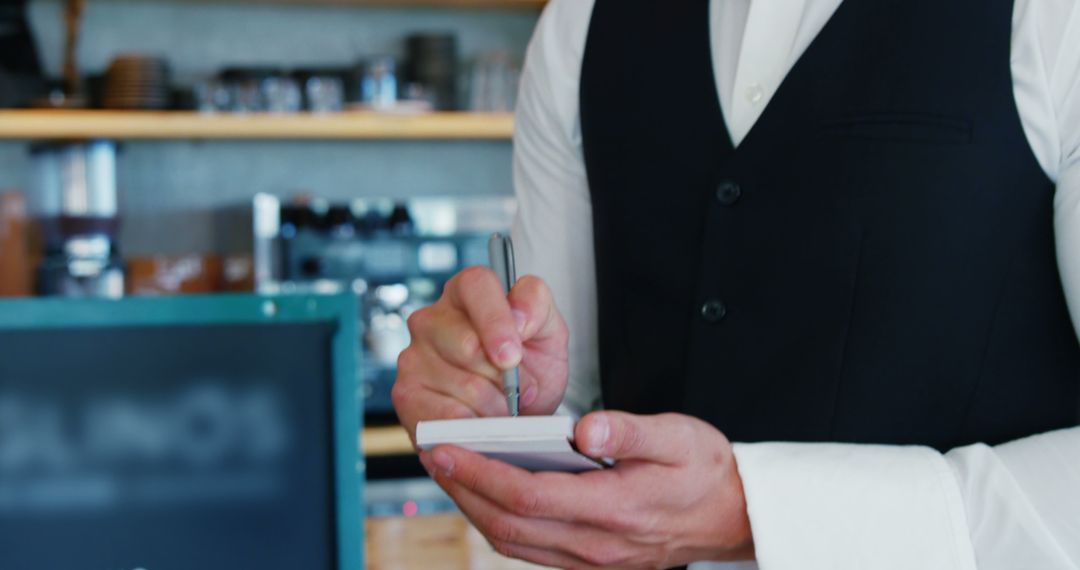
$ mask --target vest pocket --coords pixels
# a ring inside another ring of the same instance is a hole
[[[881,113],[865,113],[826,118],[819,123],[819,131],[823,136],[834,137],[920,143],[918,142],[934,143],[965,144],[971,143],[972,133],[972,121],[965,118],[927,113],[911,113],[883,112]]]

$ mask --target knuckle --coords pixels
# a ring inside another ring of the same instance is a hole
[[[533,317],[548,321],[555,318],[561,323],[561,317],[555,305],[554,296],[547,284],[541,279],[531,275],[520,278],[514,288],[513,295],[516,303],[520,303],[531,313]]]
[[[467,407],[457,402],[452,402],[444,405],[438,416],[441,419],[465,419],[475,417],[475,414]]]
[[[667,412],[656,415],[655,418],[659,423],[667,425],[672,425],[680,423],[679,419],[680,415],[671,412]]]
[[[489,539],[489,543],[495,552],[504,557],[511,558],[515,558],[515,551],[512,544]]]
[[[698,427],[693,420],[683,415],[672,413],[666,413],[658,415],[657,419],[661,421],[664,428],[670,435],[673,441],[687,442],[692,444],[698,437]]]
[[[511,544],[519,542],[521,533],[517,527],[508,517],[497,516],[487,524],[485,535],[493,542],[498,543],[507,543]]]
[[[406,407],[410,399],[409,397],[410,389],[400,382],[395,382],[391,389],[391,400],[396,410],[397,409],[402,409]]]
[[[494,275],[490,269],[480,266],[472,266],[461,271],[457,276],[457,284],[464,290],[470,290],[480,287],[494,279]]]
[[[431,307],[424,307],[413,312],[407,319],[407,326],[410,333],[413,337],[420,337],[429,329],[433,311]]]
[[[677,441],[686,442],[692,442],[696,440],[697,436],[697,431],[694,425],[690,422],[682,421],[677,424]]]
[[[470,332],[462,336],[459,343],[459,356],[466,362],[474,362],[482,358],[482,348],[479,337],[474,332]]]
[[[397,361],[397,366],[399,373],[399,378],[409,375],[419,367],[422,357],[415,347],[408,347],[399,354]],[[395,382],[395,387],[399,383]]]
[[[646,442],[645,433],[636,425],[628,423],[622,433],[623,440],[622,445],[623,450],[630,454],[636,454],[640,452],[644,449]]]
[[[485,391],[486,387],[490,384],[488,380],[478,375],[469,375],[464,382],[464,391],[470,400],[477,401],[481,399]]]
[[[481,376],[473,375],[467,379],[464,389],[470,402],[479,407],[483,408],[493,400],[494,393],[491,381]]]
[[[530,517],[540,515],[544,507],[544,501],[543,496],[539,491],[532,489],[521,489],[512,494],[510,507],[512,512],[521,516]]]
[[[569,346],[570,332],[567,324],[565,320],[561,315],[557,315],[557,325],[551,337],[561,346]]]
[[[623,559],[622,553],[617,549],[607,544],[594,542],[582,545],[578,556],[591,565],[595,566],[604,567],[617,566]]]
[[[458,471],[458,480],[465,488],[475,492],[477,491],[480,485],[480,477],[478,471],[474,469],[463,469]]]
[[[524,298],[534,303],[543,304],[550,301],[552,296],[550,290],[545,282],[541,279],[533,275],[526,275],[519,279],[515,286],[521,293]]]
[[[616,509],[609,517],[607,521],[607,526],[612,530],[621,534],[630,534],[635,535],[646,534],[647,525],[643,523],[641,514],[637,512],[632,512],[626,509]]]
[[[495,341],[497,337],[508,336],[509,329],[512,328],[510,313],[496,310],[492,310],[481,315],[478,323],[481,329],[485,334],[486,340],[490,342]]]
[[[684,462],[692,458],[696,449],[700,448],[700,434],[698,426],[693,421],[686,421],[686,417],[680,417],[680,421],[677,422],[676,433],[674,441],[680,442],[680,446],[674,450],[680,454],[680,457]]]
[[[636,516],[632,522],[633,527],[632,531],[640,535],[650,536],[655,535],[666,534],[669,530],[661,524],[660,517],[653,515]]]

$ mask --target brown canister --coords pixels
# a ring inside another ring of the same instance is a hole
[[[29,250],[28,235],[29,228],[26,205],[22,194],[15,192],[2,192],[0,196],[0,297],[9,297],[30,296],[33,291],[33,260]]]

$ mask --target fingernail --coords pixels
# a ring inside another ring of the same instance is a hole
[[[496,355],[497,363],[500,366],[508,368],[518,365],[522,357],[520,348],[510,342],[508,342],[501,345],[497,351]]]
[[[526,407],[531,406],[535,401],[538,395],[538,389],[534,386],[529,386],[525,390],[521,396],[521,406]]]
[[[437,450],[432,453],[432,459],[436,466],[444,475],[448,477],[452,475],[454,466],[453,458],[447,453],[441,450]]]
[[[511,311],[516,324],[519,334],[523,334],[528,321],[527,315],[522,311],[516,309]]]
[[[590,429],[590,443],[587,452],[594,457],[599,457],[603,454],[610,435],[611,428],[608,419],[603,415],[599,415],[593,420],[593,424]]]

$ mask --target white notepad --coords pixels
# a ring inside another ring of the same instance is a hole
[[[417,445],[422,449],[429,450],[439,445],[455,445],[531,471],[550,471],[579,472],[604,468],[603,464],[578,452],[573,445],[575,420],[567,416],[529,416],[429,421],[419,422],[416,432]]]

